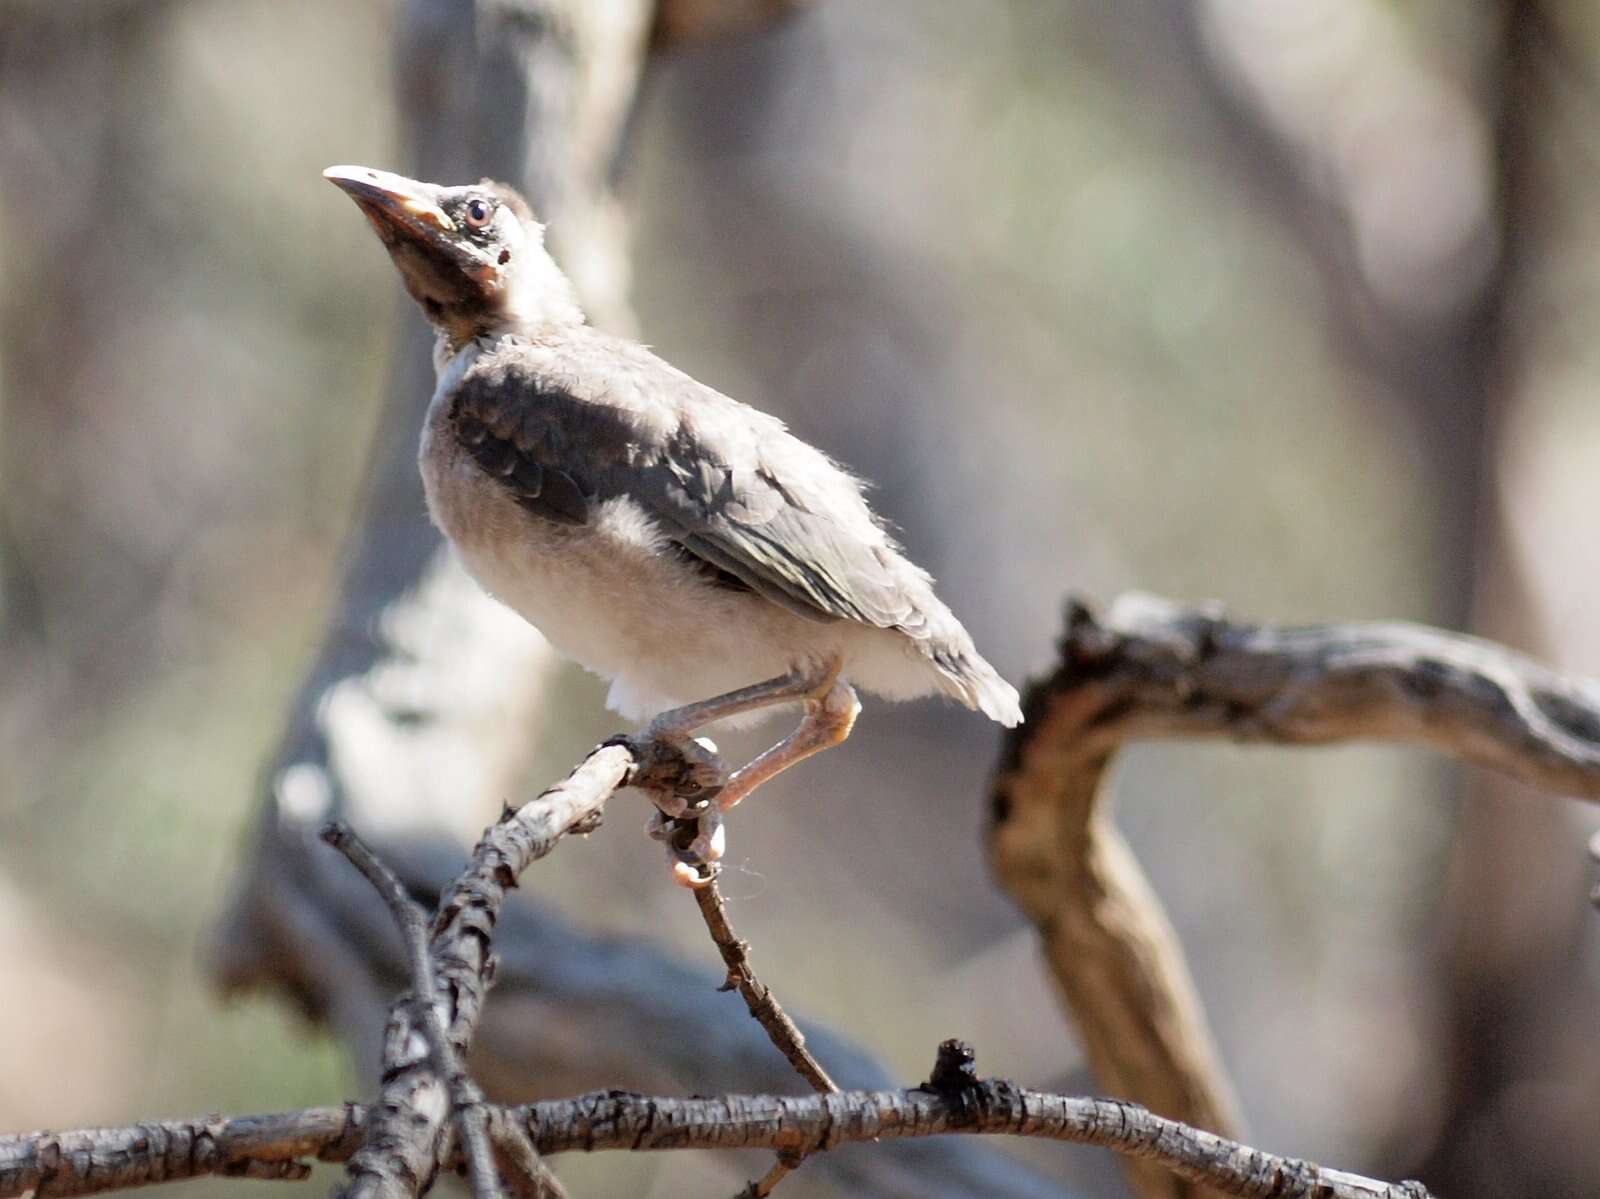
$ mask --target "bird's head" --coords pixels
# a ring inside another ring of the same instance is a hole
[[[521,196],[508,186],[487,180],[448,188],[361,166],[334,166],[323,174],[355,201],[390,254],[407,289],[452,352],[478,336],[500,333],[536,333],[543,328],[584,321],[572,289],[543,246],[543,229]]]

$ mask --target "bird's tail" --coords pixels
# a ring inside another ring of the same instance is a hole
[[[947,694],[1008,728],[1018,726],[1023,719],[1017,690],[999,675],[992,666],[969,646],[934,649],[932,656],[940,671],[942,687]]]

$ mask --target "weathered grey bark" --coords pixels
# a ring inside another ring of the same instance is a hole
[[[226,988],[274,986],[332,1025],[355,1051],[364,1076],[376,1078],[387,1004],[406,983],[404,954],[381,902],[315,834],[324,820],[345,819],[380,850],[424,902],[454,873],[461,847],[438,830],[437,812],[489,806],[518,791],[555,659],[540,638],[484,597],[441,550],[425,518],[414,458],[417,432],[431,387],[428,337],[411,313],[392,374],[392,405],[374,453],[371,492],[339,606],[319,662],[300,693],[275,761],[247,874],[212,943],[214,973]],[[402,9],[398,75],[411,170],[428,178],[461,179],[487,174],[517,182],[549,223],[552,246],[577,283],[597,325],[628,331],[624,229],[610,181],[655,11],[646,0],[411,0]],[[733,1081],[755,1090],[782,1090],[793,1079],[759,1027],[716,999],[717,978],[678,963],[645,944],[589,938],[532,901],[508,905],[497,933],[496,1004],[478,1039],[474,1072],[491,1094],[565,1094],[611,1084],[711,1093]],[[833,1154],[811,1171],[856,1194],[1041,1196],[1060,1192],[1017,1163],[974,1146],[929,1142],[881,1153]],[[826,1031],[805,1026],[812,1045],[848,1086],[882,1087],[893,1081],[871,1057]]]
[[[410,963],[411,991],[394,1005],[386,1028],[382,1090],[361,1146],[349,1163],[343,1199],[413,1199],[431,1189],[453,1121],[464,1142],[474,1143],[486,1133],[475,1121],[476,1087],[457,1075],[455,1063],[471,1049],[494,969],[489,946],[507,894],[531,863],[546,855],[567,832],[597,826],[606,802],[640,766],[636,754],[623,745],[597,747],[565,780],[515,812],[507,812],[484,836],[465,871],[441,896],[421,960]],[[481,1154],[472,1162],[475,1193],[495,1194],[492,1169]],[[335,844],[346,836],[342,825],[326,830]],[[418,1007],[429,1014],[427,1023],[418,1023]]]
[[[1075,1098],[1022,1089],[1009,1082],[950,1076],[936,1067],[934,1078],[915,1090],[834,1093],[801,1097],[742,1096],[678,1099],[610,1091],[494,1112],[494,1122],[523,1130],[540,1154],[572,1151],[767,1148],[791,1155],[815,1154],[818,1162],[843,1145],[955,1134],[1012,1135],[1099,1146],[1158,1166],[1227,1195],[1287,1199],[1427,1199],[1428,1191],[1416,1182],[1393,1184],[1266,1153],[1154,1115],[1137,1105],[1107,1099]],[[12,1199],[40,1186],[49,1195],[77,1195],[206,1175],[296,1179],[309,1172],[301,1159],[345,1160],[373,1117],[365,1107],[347,1106],[226,1120],[219,1118],[0,1139],[0,1199]],[[941,1047],[941,1064],[960,1047]]]
[[[1049,962],[1101,1085],[1175,1119],[1215,1130],[1232,1126],[1234,1102],[1178,942],[1140,867],[1108,816],[1104,779],[1114,756],[1129,741],[1202,736],[1289,746],[1374,739],[1403,740],[1491,768],[1551,792],[1600,800],[1600,685],[1565,679],[1493,643],[1408,624],[1351,624],[1282,629],[1229,622],[1218,613],[1135,595],[1120,599],[1103,622],[1081,605],[1071,606],[1057,669],[1026,696],[1027,722],[1012,735],[994,787],[990,851],[1002,884],[1039,928]],[[1181,1194],[1171,1176],[1135,1165],[1133,1179],[1144,1196]]]

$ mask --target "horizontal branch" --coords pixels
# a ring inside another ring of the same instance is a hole
[[[1037,700],[1054,708],[1065,694],[1096,696],[1091,719],[1077,719],[1077,733],[1102,752],[1138,738],[1205,736],[1277,744],[1322,744],[1358,740],[1402,740],[1493,768],[1547,792],[1600,800],[1600,684],[1562,676],[1499,644],[1420,625],[1397,622],[1274,627],[1227,620],[1215,609],[1180,607],[1148,595],[1120,598],[1103,624],[1081,606],[1070,614],[1060,670]]]
[[[752,1096],[669,1098],[608,1091],[511,1108],[489,1108],[492,1126],[522,1128],[539,1154],[605,1150],[766,1149],[803,1156],[849,1143],[946,1135],[1011,1135],[1097,1146],[1153,1163],[1223,1194],[1281,1199],[1427,1199],[1428,1193],[1418,1182],[1391,1184],[1266,1153],[1153,1114],[1139,1105],[1108,1099],[1076,1098],[1019,1088],[1008,1081],[989,1081],[897,1091],[850,1091],[794,1097]],[[272,1115],[148,1123],[130,1128],[84,1130],[0,1138],[0,1199],[26,1195],[69,1196],[212,1175],[302,1179],[305,1157],[337,1163],[351,1157],[364,1135],[368,1109],[353,1104]]]
[[[310,1174],[306,1158],[335,1162],[347,1161],[358,1150],[367,1125],[367,1109],[361,1105],[351,1104],[241,1117],[204,1116],[190,1119],[150,1121],[127,1127],[29,1133],[0,1138],[0,1197],[85,1195],[210,1176],[297,1180]]]
[[[816,1094],[799,1097],[749,1096],[671,1099],[602,1092],[572,1100],[529,1105],[519,1111],[541,1152],[549,1154],[572,1150],[769,1149],[805,1155],[849,1143],[956,1134],[1020,1136],[1096,1146],[1161,1165],[1184,1178],[1234,1196],[1286,1199],[1427,1199],[1429,1192],[1418,1182],[1391,1184],[1266,1153],[1156,1115],[1138,1105],[1111,1099],[1070,1097],[1022,1089],[1003,1081],[989,1081],[955,1094],[924,1089]]]

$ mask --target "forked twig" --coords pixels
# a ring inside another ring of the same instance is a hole
[[[440,1010],[430,953],[428,919],[420,906],[411,898],[396,874],[342,821],[326,824],[319,835],[325,842],[342,853],[371,884],[388,905],[405,943],[411,980],[412,1007],[429,1047],[434,1069],[447,1088],[457,1133],[462,1143],[474,1199],[500,1199],[483,1094],[464,1069],[450,1041]]]
[[[360,1147],[350,1158],[342,1199],[394,1199],[398,1196],[415,1196],[428,1189],[448,1149],[440,1134],[447,1111],[429,1095],[435,1086],[448,1088],[448,1075],[441,1075],[431,1050],[423,1054],[412,1047],[417,1023],[425,1030],[435,1016],[444,1028],[444,1038],[457,1053],[464,1053],[475,1033],[494,967],[489,945],[505,895],[531,863],[546,854],[568,833],[595,828],[605,804],[638,763],[626,745],[606,744],[591,752],[565,779],[518,809],[509,809],[482,836],[462,874],[445,890],[432,923],[427,948],[434,1001],[427,1012],[414,1018],[409,1004],[396,1005],[385,1040],[383,1088]],[[471,1151],[480,1153],[484,1142],[479,1140]]]

